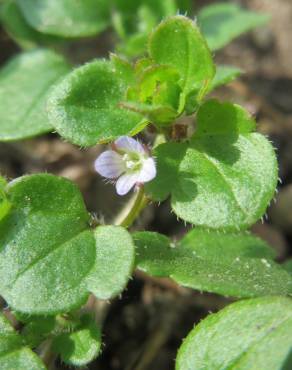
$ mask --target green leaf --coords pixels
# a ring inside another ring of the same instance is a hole
[[[48,120],[45,108],[45,104],[49,90],[54,83],[69,71],[69,67],[62,57],[49,50],[42,49],[20,54],[15,57],[5,65],[0,72],[0,141],[12,141],[27,138],[47,132],[52,131],[52,127]]]
[[[199,98],[201,98],[215,74],[215,67],[213,63],[211,54],[206,44],[195,23],[189,19],[183,16],[170,17],[160,23],[160,24],[153,32],[149,41],[149,54],[157,64],[165,64],[173,67],[180,73],[180,83],[182,91],[180,107],[180,112],[184,109],[185,101],[188,94],[197,90]]]
[[[63,80],[52,92],[47,106],[50,120],[60,135],[75,144],[85,147],[95,145],[99,143],[112,141],[116,138],[123,135],[133,135],[143,129],[145,125],[140,114],[135,113],[119,107],[119,103],[125,99],[126,91],[128,84],[128,80],[121,71],[116,69],[111,62],[98,60],[76,69]]]
[[[236,4],[228,3],[218,3],[204,7],[198,14],[198,23],[203,34],[204,35],[211,50],[216,50],[224,47],[235,38],[248,31],[254,28],[265,24],[269,20],[269,16],[257,13],[243,9]]]
[[[189,0],[165,0],[161,1],[151,0],[138,0],[132,1],[118,0],[114,0],[114,9],[112,22],[117,33],[122,40],[117,47],[118,51],[132,58],[145,54],[147,47],[147,41],[148,35],[159,22],[166,17],[175,15],[179,12],[183,14],[191,12],[191,5]]]
[[[22,328],[21,334],[27,344],[32,348],[37,347],[41,342],[45,340],[48,335],[55,329],[56,325],[56,320],[54,316],[30,316],[30,315],[26,318],[27,324]]]
[[[256,129],[256,124],[254,120],[245,109],[238,105],[227,102],[222,103],[214,99],[211,99],[203,104],[197,114],[197,128],[194,138],[198,137],[202,138],[206,137],[210,138],[214,135],[230,136],[231,140],[235,135],[244,134],[248,134]],[[225,141],[229,141],[227,137]]]
[[[257,133],[250,133],[256,124],[241,107],[227,103],[220,103],[211,99],[203,105],[198,113],[197,131],[189,143],[167,143],[159,146],[154,150],[154,155],[157,159],[157,176],[153,181],[146,185],[146,190],[149,196],[158,201],[164,200],[171,193],[171,204],[174,211],[178,216],[188,222],[209,228],[235,230],[247,228],[262,216],[274,195],[277,182],[277,162],[273,148],[265,137]]]
[[[1,370],[23,369],[24,370],[45,370],[45,366],[44,366],[39,358],[27,347],[23,346],[22,342],[22,338],[16,333],[7,320],[1,313],[0,315],[0,364]]]
[[[6,180],[2,177],[0,175],[0,220],[5,217],[5,216],[9,211],[11,205],[10,204],[6,196],[5,192]]]
[[[127,281],[132,269],[134,254],[133,242],[125,229],[117,227],[98,227],[94,233],[89,230],[89,215],[85,208],[81,194],[74,184],[65,179],[46,174],[35,175],[23,177],[9,184],[6,190],[7,196],[12,205],[10,213],[0,222],[0,293],[14,310],[21,312],[39,315],[46,314],[53,314],[72,310],[84,304],[90,292],[94,293],[98,298],[110,298],[121,291]]]
[[[177,116],[177,112],[171,107],[167,105],[154,105],[142,103],[132,102],[123,102],[119,105],[124,108],[141,114],[150,122],[159,126],[169,125]]]
[[[0,293],[16,311],[38,314],[55,313],[72,309],[81,305],[86,299],[88,295],[85,281],[88,274],[93,266],[95,258],[95,243],[93,235],[88,229],[89,216],[86,210],[79,190],[68,180],[45,174],[26,176],[10,183],[7,188],[7,195],[12,205],[11,213],[0,223],[0,243],[1,247],[0,256]]]
[[[135,249],[133,241],[129,233],[124,228],[117,226],[101,226],[95,229],[94,234],[96,245],[96,259],[92,270],[87,279],[87,287],[95,296],[101,299],[108,299],[120,293],[125,287],[133,271],[135,254]]]
[[[223,85],[227,84],[235,79],[242,74],[242,70],[233,66],[219,65],[216,70],[216,74],[208,89],[208,93],[209,92]]]
[[[149,121],[157,125],[165,125],[172,123],[178,115],[177,111],[179,102],[180,93],[181,91],[178,82],[179,76],[176,70],[169,66],[148,64],[150,60],[144,59],[137,61],[135,68],[136,76],[136,83],[128,88],[126,98],[129,100],[121,103],[120,106],[141,114]]]
[[[267,295],[283,295],[292,294],[292,277],[279,265],[273,261],[274,253],[263,241],[249,234],[226,234],[196,229],[187,234],[176,246],[165,236],[150,232],[138,232],[133,235],[136,246],[136,263],[139,269],[158,277],[170,277],[181,285],[195,289],[240,298]]]
[[[7,0],[0,6],[0,19],[6,31],[10,36],[14,40],[22,47],[26,49],[33,48],[39,44],[45,45],[55,43],[61,39],[53,36],[43,34],[37,31],[30,26],[26,21],[17,5],[16,6],[15,0]]]
[[[245,370],[257,370],[261,369],[268,370],[287,370],[291,368],[292,360],[291,354],[292,344],[292,299],[277,297],[264,297],[256,299],[247,300],[231,304],[218,313],[209,316],[195,327],[186,338],[179,350],[176,362],[176,370],[203,370],[207,369],[218,370],[228,369]]]
[[[133,66],[128,60],[116,55],[116,54],[111,53],[110,55],[110,59],[113,65],[116,74],[118,74],[123,82],[129,87],[136,84],[135,73],[134,67]]]
[[[98,355],[100,351],[101,345],[101,334],[100,330],[96,325],[93,319],[88,315],[84,315],[81,319],[81,325],[77,329],[70,333],[64,333],[56,337],[53,341],[52,350],[61,356],[61,358],[66,364],[78,366],[83,366],[94,360]]]
[[[96,35],[107,27],[109,22],[109,8],[107,0],[27,0],[17,0],[17,3],[21,10],[26,20],[32,27],[40,32],[47,34],[70,38],[90,36]]]

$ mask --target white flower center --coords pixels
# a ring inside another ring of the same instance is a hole
[[[123,157],[122,157],[125,164],[126,169],[135,172],[140,170],[142,165],[142,161],[143,159],[138,153],[132,152],[131,152],[124,154]]]

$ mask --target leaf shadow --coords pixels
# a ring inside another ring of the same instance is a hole
[[[292,366],[292,349],[291,349],[283,365],[282,370],[291,370]]]
[[[177,186],[175,186],[172,192],[173,199],[178,199],[180,203],[181,202],[189,202],[195,198],[198,194],[197,186],[195,182],[195,178],[196,176],[192,173],[186,171],[182,171],[177,175],[178,177],[178,182]]]
[[[199,139],[200,140],[196,139],[192,142],[195,144],[195,149],[204,154],[226,165],[232,166],[234,164],[240,159],[240,151],[236,145],[239,136],[237,133],[233,133],[229,135],[207,136]]]

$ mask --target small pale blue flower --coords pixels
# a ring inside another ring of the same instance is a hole
[[[122,136],[113,143],[112,150],[108,150],[102,153],[95,161],[95,170],[104,177],[110,179],[117,179],[116,186],[117,193],[120,195],[126,195],[135,185],[151,181],[156,175],[156,167],[154,159],[150,157],[148,152],[142,144],[136,140],[130,137]]]

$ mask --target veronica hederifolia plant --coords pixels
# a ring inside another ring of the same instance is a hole
[[[15,332],[4,317],[0,317],[0,358],[5,369],[41,369],[45,367],[32,350],[46,345],[53,358],[58,355],[68,365],[84,366],[100,354],[102,321],[94,319],[92,301],[112,299],[123,291],[135,268],[155,277],[171,278],[178,284],[193,289],[246,300],[232,304],[217,314],[210,316],[191,332],[179,351],[176,369],[278,369],[288,364],[292,344],[291,331],[291,311],[292,277],[288,266],[277,264],[274,249],[245,230],[263,216],[275,192],[278,176],[277,162],[272,144],[262,135],[256,132],[255,119],[239,105],[208,98],[208,94],[217,87],[230,81],[240,73],[238,69],[215,65],[210,48],[217,49],[244,30],[264,21],[227,4],[205,10],[200,14],[198,24],[181,15],[172,16],[174,1],[168,1],[162,8],[168,17],[147,34],[147,53],[133,61],[113,53],[108,60],[95,60],[71,70],[64,58],[48,50],[38,50],[25,53],[8,63],[0,75],[0,112],[2,141],[15,140],[55,130],[66,140],[82,147],[110,144],[94,162],[95,170],[110,182],[115,183],[117,193],[122,196],[132,191],[133,196],[119,217],[105,225],[98,222],[88,213],[79,189],[69,180],[48,174],[27,175],[9,182],[0,177],[0,293],[15,316],[22,324],[20,333]],[[22,26],[27,25],[35,32],[26,34],[26,39],[40,34],[60,38],[92,35],[104,28],[109,20],[106,2],[99,1],[101,13],[96,11],[95,0],[82,2],[82,11],[76,12],[77,2],[29,2],[13,2],[21,14]],[[129,229],[143,208],[150,202],[157,204],[169,198],[174,214],[196,227],[175,243],[164,235],[147,231],[131,233]],[[230,14],[250,22],[244,28],[228,37],[228,28],[220,26],[217,41],[210,28],[217,11],[224,18]],[[145,33],[139,31],[137,46],[127,33],[123,39],[125,46],[118,49],[129,55],[139,55],[145,48]],[[135,11],[153,27],[157,20],[151,16],[153,3],[140,1],[135,4]],[[122,32],[127,26],[127,17],[120,19],[115,13],[115,28]],[[5,92],[9,88],[13,93],[19,108],[16,112]],[[117,1],[115,9],[119,10],[132,4]],[[73,34],[68,34],[69,22],[76,24]],[[104,24],[95,22],[104,10]],[[149,130],[156,139],[149,140]],[[8,121],[5,111],[12,112]],[[199,24],[207,37],[202,36]],[[56,19],[51,15],[58,10]]]

